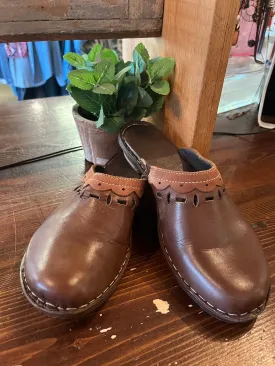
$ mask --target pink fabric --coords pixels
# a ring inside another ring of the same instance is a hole
[[[256,36],[256,29],[257,25],[252,20],[252,16],[255,10],[254,6],[256,5],[256,1],[252,1],[250,2],[251,6],[247,9],[245,9],[241,10],[240,15],[241,20],[240,21],[240,32],[238,41],[237,45],[232,47],[231,50],[231,55],[234,56],[252,56],[254,53],[254,47],[249,47],[248,45],[248,41],[251,40],[255,40]]]
[[[19,42],[15,43],[8,43],[4,45],[6,53],[9,58],[21,58],[28,57],[28,52],[27,43],[25,42]]]

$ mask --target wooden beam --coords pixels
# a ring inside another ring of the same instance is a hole
[[[164,118],[164,131],[174,142],[179,147],[192,146],[204,154],[208,153],[210,146],[220,97],[231,46],[237,14],[239,0],[227,0],[226,2],[218,0],[205,1],[197,0],[165,0],[163,28],[161,38],[123,40],[123,56],[131,59],[131,53],[136,44],[142,41],[148,49],[151,56],[155,57],[159,55],[175,57],[176,61],[175,73],[171,79],[171,93],[166,102],[163,115],[158,115],[153,118],[154,123],[161,125],[161,119]]]
[[[118,39],[127,37],[157,37],[161,35],[162,19],[139,19],[109,20],[100,19],[102,20],[78,20],[23,22],[13,22],[0,24],[0,42],[7,42],[30,41],[45,40],[88,39]]]
[[[0,42],[22,41],[35,40],[80,39],[140,37],[161,36],[163,5],[164,0],[62,0],[58,1],[54,0],[23,0],[14,0],[8,1],[0,0]]]
[[[157,18],[162,19],[163,16],[164,0],[155,0],[151,1],[145,0],[136,0],[134,1],[130,1],[129,4],[129,17],[132,19],[153,19]]]
[[[163,54],[167,56],[173,56],[176,60],[176,68],[172,83],[172,92],[165,106],[165,132],[175,143],[178,147],[187,146],[192,146],[205,155],[209,152],[216,116],[219,101],[230,51],[239,4],[239,0],[229,0],[225,1],[217,0],[206,1],[196,0],[165,0],[164,15],[162,34]]]
[[[0,22],[11,22],[48,20],[91,19],[113,19],[128,18],[128,12],[129,0],[58,0],[60,1],[52,0],[9,0],[11,1],[0,0]]]

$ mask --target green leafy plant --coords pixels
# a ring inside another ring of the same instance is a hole
[[[133,60],[126,62],[119,60],[116,53],[110,49],[102,49],[102,45],[98,44],[92,48],[88,55],[79,55],[71,52],[64,55],[64,59],[77,69],[72,71],[67,75],[70,82],[67,88],[73,98],[78,104],[82,108],[94,116],[96,120],[96,126],[105,130],[111,133],[117,133],[122,125],[126,122],[132,120],[139,120],[152,114],[159,111],[163,105],[165,96],[170,93],[170,87],[169,83],[166,79],[172,71],[175,65],[174,59],[169,57],[164,58],[158,57],[154,59],[150,59],[148,52],[144,45],[140,42],[133,51]]]

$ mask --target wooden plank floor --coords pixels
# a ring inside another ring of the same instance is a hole
[[[0,364],[5,366],[16,365],[31,366],[80,365],[97,366],[108,365],[129,366],[133,365],[152,366],[184,365],[221,366],[264,366],[275,365],[275,297],[274,293],[275,255],[275,133],[270,132],[259,135],[243,137],[217,137],[213,140],[211,156],[221,170],[231,195],[258,234],[268,260],[272,277],[272,293],[266,310],[254,324],[236,325],[222,323],[202,312],[179,287],[170,272],[159,251],[155,228],[154,213],[141,207],[134,231],[134,250],[130,263],[122,281],[115,293],[103,307],[81,322],[52,319],[42,314],[31,306],[22,294],[19,281],[19,265],[24,252],[32,235],[42,222],[76,185],[86,169],[82,151],[72,153],[35,163],[0,171]],[[66,98],[53,98],[46,101],[30,101],[0,106],[2,112],[0,123],[0,165],[78,145],[79,141],[71,115],[71,102]],[[170,305],[170,312],[165,315],[156,312],[153,299],[167,300]],[[109,331],[103,333],[99,331],[111,327]],[[39,110],[39,116],[32,117]]]

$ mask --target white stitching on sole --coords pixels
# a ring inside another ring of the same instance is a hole
[[[124,268],[125,263],[126,263],[129,258],[130,254],[130,248],[128,248],[124,262],[123,262],[117,275],[115,278],[107,288],[99,295],[94,299],[90,301],[86,304],[84,304],[76,308],[65,308],[59,307],[53,304],[44,301],[31,291],[31,290],[27,282],[24,271],[24,267],[22,268],[22,272],[24,284],[27,288],[30,293],[32,294],[35,299],[41,302],[43,303],[41,304],[47,305],[59,310],[60,311],[72,311],[84,308],[90,305],[94,302],[99,298],[103,296],[105,292],[109,289],[119,276]]]
[[[193,293],[194,293],[206,304],[215,310],[223,314],[228,315],[228,316],[241,317],[254,312],[258,310],[261,310],[261,308],[264,304],[266,300],[259,306],[252,310],[251,311],[240,314],[234,313],[228,313],[216,307],[207,301],[199,294],[184,280],[174,264],[171,258],[168,253],[167,249],[164,242],[164,238],[162,233],[160,233],[161,235],[162,243],[166,252],[167,252],[169,259],[170,260],[172,265],[176,271],[178,275]]]

